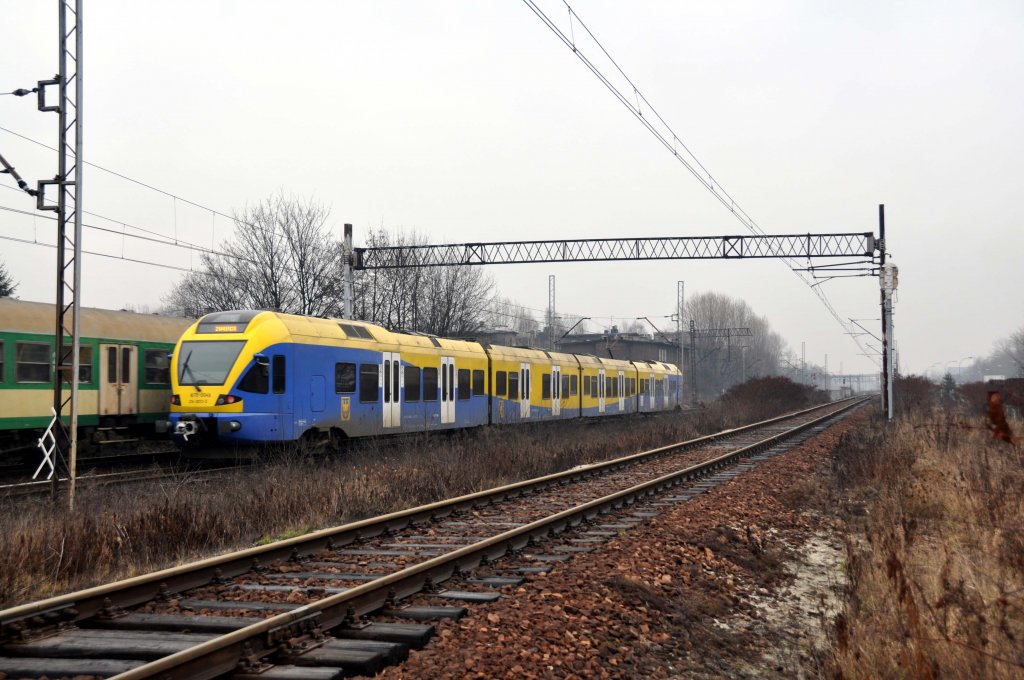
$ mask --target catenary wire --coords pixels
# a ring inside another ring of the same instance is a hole
[[[577,46],[574,35],[568,37],[545,12],[532,0],[523,0],[527,6],[580,60],[598,79],[665,148],[673,154],[696,179],[752,233],[762,235],[766,234],[757,223],[746,213],[681,140],[623,70],[567,2],[562,0],[569,11],[570,23],[574,16],[577,21],[632,88],[637,100],[635,106],[630,100]],[[781,258],[810,289],[845,331],[849,331],[849,327],[838,313],[820,286],[814,286],[810,280],[795,268],[800,263],[791,258]],[[641,99],[671,135],[671,141],[645,116],[639,104]],[[675,145],[678,141],[692,161],[681,156]],[[854,336],[854,341],[863,352],[863,347]]]

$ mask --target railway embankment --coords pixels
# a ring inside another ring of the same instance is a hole
[[[598,552],[579,556],[463,620],[441,623],[436,643],[410,657],[405,665],[386,670],[385,677],[446,677],[927,678],[950,677],[1018,678],[1024,669],[1020,641],[1024,635],[1024,472],[1022,450],[992,439],[983,418],[941,408],[909,409],[901,422],[885,428],[874,409],[866,409],[805,443],[613,539]]]

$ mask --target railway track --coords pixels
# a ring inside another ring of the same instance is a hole
[[[235,472],[242,466],[236,465],[212,467],[161,467],[82,475],[76,478],[77,488],[159,481],[176,481],[185,479],[208,482],[219,476]],[[0,484],[0,499],[13,499],[52,494],[53,485],[51,480],[37,480],[37,481]],[[58,483],[58,491],[64,491],[68,482],[67,478],[59,478]]]
[[[123,678],[329,678],[374,673],[427,643],[433,630],[430,620],[465,615],[465,603],[493,601],[501,591],[595,546],[653,515],[660,506],[677,504],[810,437],[866,401],[847,400],[693,440],[253,548],[0,612],[0,670],[12,677],[95,675]]]

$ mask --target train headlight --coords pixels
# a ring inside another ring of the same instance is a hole
[[[237,396],[228,394],[229,395],[220,395],[217,399],[215,405],[219,406],[224,405],[239,404],[242,402],[242,398]]]
[[[173,405],[181,405],[181,400],[180,396],[176,394],[172,394],[170,398],[170,404]]]

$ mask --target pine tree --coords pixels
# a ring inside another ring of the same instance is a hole
[[[951,400],[956,392],[957,386],[953,377],[950,373],[946,373],[941,384],[941,391],[942,395],[945,400]]]
[[[5,297],[13,295],[18,285],[7,270],[5,265],[0,261],[0,297]]]

